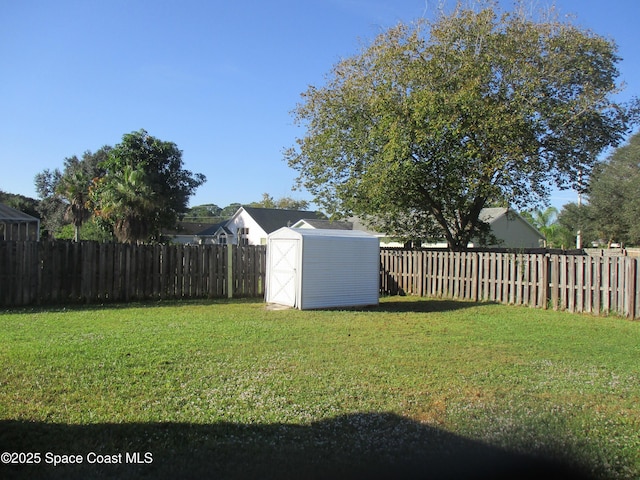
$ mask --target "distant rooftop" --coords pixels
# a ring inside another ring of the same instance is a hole
[[[0,221],[17,222],[35,222],[40,220],[37,218],[15,209],[4,204],[0,204]]]

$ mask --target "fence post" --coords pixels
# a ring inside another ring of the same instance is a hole
[[[549,280],[550,276],[550,264],[551,264],[549,255],[546,254],[541,256],[541,282],[539,295],[539,300],[543,309],[548,309],[550,300],[551,301]]]
[[[640,288],[638,288],[639,283],[640,271],[640,260],[635,258],[635,265],[634,280],[636,288],[635,289],[635,297],[634,304],[635,308],[632,317],[636,319],[640,319]]]

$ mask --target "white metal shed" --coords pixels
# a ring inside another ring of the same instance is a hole
[[[323,229],[308,229],[283,227],[271,233],[267,240],[267,255],[265,299],[268,303],[274,303],[302,309],[310,309],[353,306],[377,305],[379,301],[379,278],[380,258],[378,238],[362,231]]]

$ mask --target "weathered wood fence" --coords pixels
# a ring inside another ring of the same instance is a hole
[[[62,303],[98,303],[116,301],[185,298],[264,297],[266,270],[266,246],[184,245],[132,245],[90,242],[73,243],[65,241],[43,242],[0,241],[0,307]],[[611,312],[633,318],[640,318],[640,259],[621,256],[595,256],[540,253],[524,254],[489,252],[455,252],[381,248],[380,294],[403,294],[494,302],[599,314]]]
[[[486,252],[455,252],[420,250],[381,249],[381,292],[392,294],[406,294],[503,303],[599,314],[611,312],[633,318],[640,318],[640,262],[636,258],[621,256],[598,256],[550,254],[525,254]]]
[[[265,259],[265,246],[248,247],[208,245],[204,246],[176,245],[133,245],[91,242],[74,243],[65,241],[43,242],[30,242],[9,241],[0,243],[0,306],[84,302],[89,303],[174,298],[256,297],[264,295]]]

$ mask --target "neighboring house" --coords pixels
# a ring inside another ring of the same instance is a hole
[[[534,227],[530,224],[515,211],[507,208],[499,207],[501,208],[483,208],[478,219],[490,224],[491,232],[500,242],[496,245],[488,245],[492,247],[513,248],[517,249],[524,248],[539,248],[544,247],[545,237]],[[473,246],[481,246],[479,245],[470,245]]]
[[[6,205],[0,203],[0,240],[24,241],[28,240],[33,241],[39,241],[40,220],[37,218],[22,212]]]
[[[240,207],[232,217],[217,229],[214,235],[214,243],[223,244],[252,245],[267,245],[267,235],[282,227],[290,227],[302,219],[311,220],[319,220],[318,215],[314,212],[309,211],[278,209],[247,207]]]
[[[495,245],[481,245],[486,247],[507,248],[539,248],[544,246],[544,236],[516,212],[506,208],[486,208],[481,211],[479,218],[490,225],[491,232],[499,242]],[[350,217],[347,222],[333,222],[339,224],[350,223],[353,230],[359,230],[373,235],[379,238],[381,247],[404,247],[403,243],[386,234],[370,230],[358,217]],[[431,243],[423,243],[422,246],[428,248],[446,248],[448,244],[444,241]],[[313,221],[293,225],[297,227],[318,228],[333,228],[330,226],[314,227]],[[468,246],[473,247],[482,246],[472,241]]]
[[[215,224],[188,222],[179,222],[175,230],[164,230],[162,233],[163,237],[170,239],[172,243],[183,244],[210,244],[215,243],[215,233],[222,224],[220,223]]]
[[[356,217],[351,217],[346,221],[332,221],[319,218],[315,212],[308,211],[246,207],[240,207],[228,221],[217,224],[180,223],[182,230],[171,232],[164,232],[165,236],[170,236],[174,242],[189,244],[209,244],[266,245],[268,235],[282,227],[350,230],[362,231],[378,237],[381,247],[404,247],[403,243],[386,234],[370,230]],[[544,236],[513,210],[505,208],[486,208],[481,211],[480,219],[490,225],[492,233],[501,242],[492,247],[509,248],[541,248],[544,244]],[[446,242],[424,243],[422,247],[435,248],[447,248]],[[468,247],[481,246],[472,242]]]
[[[350,217],[346,220],[353,224],[353,229],[356,230],[365,232],[378,237],[379,241],[381,247],[404,247],[405,244],[392,237],[387,234],[378,232],[371,229],[363,223],[361,219],[357,217]]]

